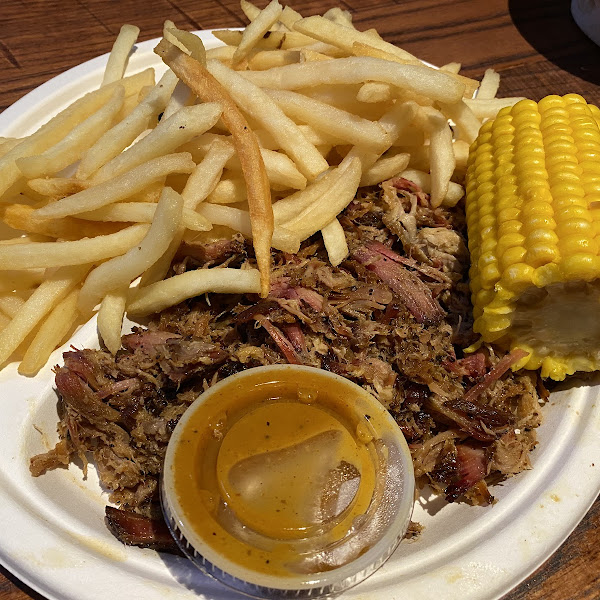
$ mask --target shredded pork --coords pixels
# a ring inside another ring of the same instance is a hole
[[[494,501],[486,483],[527,469],[540,419],[537,375],[511,372],[510,367],[521,357],[517,352],[500,358],[484,347],[474,354],[465,355],[462,350],[474,341],[467,275],[468,265],[462,209],[430,208],[427,194],[405,179],[395,179],[357,197],[341,216],[351,255],[337,267],[331,267],[319,235],[305,242],[297,255],[274,252],[271,294],[264,299],[251,295],[213,295],[194,298],[154,316],[147,326],[123,337],[121,350],[114,357],[102,350],[74,350],[64,354],[64,365],[56,370],[56,385],[60,400],[59,442],[54,449],[31,459],[31,472],[36,476],[79,457],[85,468],[92,459],[113,503],[140,516],[158,516],[158,482],[169,437],[186,408],[206,388],[225,377],[247,368],[285,362],[321,367],[351,379],[370,391],[389,409],[410,444],[419,485],[428,484],[451,501],[462,500],[483,504]],[[194,269],[255,265],[251,246],[238,236],[212,244],[183,243],[172,269],[172,274]],[[109,525],[117,533],[132,519],[110,512]],[[135,537],[119,535],[126,543]]]

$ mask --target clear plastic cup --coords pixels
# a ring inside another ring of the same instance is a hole
[[[189,407],[172,434],[166,456],[161,488],[163,509],[168,526],[181,549],[200,570],[234,589],[255,598],[312,598],[340,593],[368,577],[388,559],[403,537],[410,522],[414,498],[414,475],[410,453],[401,431],[388,412],[370,393],[348,380],[321,369],[292,365],[277,365],[250,369],[222,380],[205,392]]]

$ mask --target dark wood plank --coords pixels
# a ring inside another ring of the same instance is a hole
[[[486,68],[493,67],[502,74],[501,95],[521,95],[538,99],[548,94],[574,92],[582,94],[590,101],[600,104],[600,50],[582,34],[571,19],[568,0],[343,0],[327,2],[320,0],[290,0],[288,4],[306,15],[319,14],[336,3],[352,12],[358,29],[377,28],[384,38],[435,64],[456,61],[462,62],[465,75],[480,77]],[[159,37],[166,17],[185,29],[237,27],[245,23],[237,0],[165,0],[116,2],[112,0],[1,0],[0,8],[0,111],[37,86],[67,69],[108,51],[121,24],[131,21],[141,28],[140,40]],[[503,600],[592,600],[600,598],[600,498],[576,530],[559,550],[531,577],[506,596]],[[0,600],[41,600],[40,596],[0,567]]]

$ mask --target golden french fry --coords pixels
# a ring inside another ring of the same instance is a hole
[[[80,265],[103,260],[122,254],[138,243],[143,237],[150,226],[143,224],[138,224],[121,230],[116,233],[72,241],[31,242],[7,245],[0,245],[0,270],[61,267],[71,265]]]
[[[91,115],[107,102],[113,93],[116,86],[124,86],[126,95],[132,93],[134,89],[139,89],[148,79],[148,74],[154,71],[147,70],[89,93],[77,100],[41,127],[33,134],[24,139],[0,158],[0,198],[21,178],[21,172],[15,163],[17,159],[42,153],[65,137],[72,129]]]
[[[277,21],[282,11],[282,8],[278,0],[271,0],[267,7],[261,11],[251,23],[247,26],[243,32],[242,37],[233,57],[232,62],[233,66],[239,65],[249,54],[252,50]]]
[[[64,267],[48,274],[48,278],[38,287],[26,301],[11,321],[0,333],[0,365],[4,364],[18,347],[35,328],[40,321],[80,282],[89,269],[89,265],[81,265]]]
[[[383,151],[391,145],[391,141],[385,130],[377,123],[357,116],[319,101],[294,92],[283,90],[267,90],[267,93],[288,116],[306,123],[317,129],[347,142],[365,147],[374,151]]]
[[[376,185],[395,176],[399,173],[405,170],[409,163],[410,158],[410,154],[397,154],[387,157],[381,158],[374,163],[370,168],[363,172],[360,182],[360,186],[369,186]]]
[[[456,170],[466,170],[470,146],[467,142],[463,141],[455,141],[453,144],[453,149],[455,157],[456,165]]]
[[[462,67],[461,63],[455,62],[451,62],[441,66],[440,69],[441,70],[448,73],[459,74],[460,71]]]
[[[299,50],[300,58],[299,62],[323,61],[324,60],[333,60],[333,57],[326,54],[321,53],[307,47],[304,47]],[[282,64],[277,66],[283,66]]]
[[[177,83],[177,78],[173,72],[169,70],[161,77],[159,82],[128,116],[109,130],[83,155],[76,174],[78,179],[87,179],[101,167],[115,157],[132,143],[144,131],[148,128],[150,122],[157,117],[160,112],[164,110]]]
[[[40,220],[33,217],[34,209],[30,205],[12,204],[4,207],[0,204],[0,213],[3,222],[17,230],[40,234],[58,239],[69,240],[75,240],[85,237],[93,237],[97,235],[104,235],[118,231],[123,227],[110,224],[91,224],[76,218],[67,217],[58,219],[48,219]]]
[[[102,87],[115,81],[122,79],[131,50],[136,41],[140,31],[138,27],[131,25],[123,25],[114,43],[111,51],[109,55],[103,78]]]
[[[56,178],[38,178],[28,181],[28,187],[40,195],[49,197],[53,199],[57,199],[77,193],[89,187],[91,183],[87,181],[83,181],[73,178],[64,178],[58,177]]]
[[[107,206],[88,212],[79,214],[79,218],[91,221],[125,222],[138,223],[151,223],[154,219],[158,204],[141,202],[129,203],[124,202]],[[212,225],[204,218],[194,211],[184,207],[182,214],[181,221],[182,226],[193,231],[209,231]]]
[[[369,57],[350,57],[330,61],[308,62],[295,64],[274,68],[267,71],[249,72],[251,71],[240,72],[240,75],[262,88],[269,88],[281,90],[292,90],[324,84],[361,84],[367,81],[377,81],[387,83],[400,88],[406,88],[427,96],[433,100],[450,103],[458,101],[463,97],[465,86],[453,76],[422,65],[405,64]]]
[[[11,319],[7,316],[4,314],[0,312],[0,332],[9,324]]]
[[[270,288],[271,240],[273,233],[273,217],[268,179],[256,137],[250,129],[246,120],[232,98],[208,70],[164,40],[154,50],[194,92],[200,98],[205,102],[216,101],[221,102],[223,109],[222,120],[233,136],[235,146],[241,162],[243,175],[246,181],[249,210],[253,233],[253,241],[257,263],[261,276],[261,295],[267,296]],[[219,64],[216,60],[210,64]]]
[[[258,270],[248,269],[217,268],[219,269],[203,269],[191,271],[175,276],[134,291],[132,298],[127,308],[129,314],[140,316],[152,314],[179,303],[187,299],[207,293],[259,293],[261,289],[261,276]]]
[[[45,269],[29,269],[27,270],[6,270],[1,273],[0,280],[0,294],[2,294],[16,290],[29,289],[39,285],[45,278]],[[2,310],[2,306],[0,304],[0,310]]]
[[[451,104],[440,103],[440,109],[445,116],[454,122],[456,138],[465,141],[470,144],[476,139],[481,125],[480,121],[463,100],[457,103]]]
[[[246,199],[246,189],[244,180],[240,177],[222,178],[206,199],[208,203],[219,204],[233,204],[245,201]]]
[[[471,110],[478,119],[485,119],[494,118],[501,109],[508,106],[512,106],[525,98],[521,97],[494,98],[488,99],[480,99],[478,94],[477,98],[470,100],[465,98],[464,102]]]
[[[430,193],[432,188],[432,179],[431,175],[422,171],[414,169],[407,169],[397,175],[415,183],[426,193]],[[449,184],[447,193],[442,202],[442,205],[449,207],[456,205],[459,200],[464,196],[464,188],[460,185],[451,181]]]
[[[247,0],[240,0],[240,7],[242,11],[248,19],[251,22],[255,20],[261,11],[259,8]]]
[[[393,95],[391,86],[389,84],[377,82],[365,82],[360,88],[357,94],[356,98],[361,102],[373,103],[389,101]]]
[[[111,354],[115,355],[121,346],[121,337],[123,320],[125,312],[127,298],[129,290],[128,286],[107,293],[102,300],[97,319],[98,332],[100,337]]]
[[[299,170],[307,179],[311,180],[328,167],[327,163],[314,147],[304,137],[298,129],[297,125],[287,116],[265,92],[259,89],[239,74],[222,65],[216,61],[209,61],[208,68],[211,73],[227,90],[238,105],[243,107],[245,112],[250,115],[275,138],[282,148],[294,162]]]
[[[90,211],[127,198],[145,189],[149,184],[162,178],[171,173],[191,173],[195,167],[189,153],[177,153],[154,158],[114,178],[57,201],[35,211],[33,215],[37,218],[56,218]]]
[[[290,220],[284,222],[282,226],[296,234],[302,241],[324,228],[335,219],[340,212],[345,209],[354,198],[359,186],[361,175],[361,164],[359,159],[352,158],[345,163],[341,162],[340,169],[341,175],[319,201],[310,205],[298,215]]]
[[[254,232],[250,225],[250,217],[247,211],[228,206],[204,203],[199,206],[198,212],[208,219],[214,225],[221,225],[242,233],[245,237],[252,238]],[[285,252],[294,253],[299,250],[300,240],[298,236],[284,227],[276,226],[274,230],[272,238],[272,247]]]
[[[486,99],[491,99],[495,98],[499,88],[500,82],[500,77],[498,73],[492,69],[487,69],[485,72],[480,84],[477,94],[477,99],[481,100]]]
[[[354,42],[361,42],[394,55],[405,60],[411,61],[415,64],[423,64],[416,57],[400,48],[373,36],[330,20],[322,16],[316,15],[296,21],[293,26],[294,30],[320,41],[340,48],[352,55],[353,49]]]
[[[163,190],[157,206],[152,224],[145,236],[139,243],[121,256],[117,256],[95,268],[87,277],[82,287],[78,301],[78,306],[83,314],[87,314],[104,296],[108,292],[127,286],[160,258],[168,248],[179,227],[183,206],[183,200],[181,196],[168,187]]]
[[[353,45],[353,55],[378,58],[403,64],[416,64],[411,60],[406,60],[385,50],[375,47],[367,41],[366,43],[356,41]],[[465,86],[464,88],[463,97],[467,98],[471,98],[480,85],[477,80],[466,77],[456,73],[452,69],[444,70],[440,69],[438,70],[444,72]],[[431,67],[428,68],[435,70]]]
[[[314,40],[295,31],[288,32],[278,31],[273,31],[266,37],[261,38],[254,47],[267,50],[280,49],[284,50],[295,49],[312,44]],[[229,46],[239,46],[242,38],[242,32],[234,30],[216,30],[211,33],[218,39]]]
[[[175,37],[183,46],[189,55],[196,60],[205,65],[206,63],[206,51],[202,40],[196,35],[190,32],[176,28],[174,25],[168,29],[168,33]]]
[[[324,243],[330,262],[333,266],[338,266],[349,254],[349,250],[345,235],[344,229],[337,218],[336,218],[321,230]]]
[[[22,297],[12,291],[6,292],[0,294],[0,311],[10,318],[14,318],[14,317],[22,307],[26,301]]]
[[[28,347],[18,367],[18,371],[21,375],[34,376],[47,362],[51,354],[60,344],[80,316],[77,307],[77,300],[79,293],[79,289],[75,288],[61,301],[56,305],[40,326]]]
[[[78,160],[86,150],[102,136],[110,127],[116,115],[122,106],[124,98],[124,90],[122,86],[118,86],[114,91],[112,96],[105,105],[77,126],[62,140],[40,155],[20,158],[15,162],[25,177],[32,179],[47,175],[55,174]]]
[[[216,103],[205,103],[199,105],[184,107],[167,119],[162,119],[155,129],[139,141],[98,170],[92,179],[93,183],[100,183],[113,178],[151,160],[175,151],[178,147],[211,128],[220,118],[222,111],[220,104]]]
[[[248,61],[248,68],[251,70],[264,70],[279,66],[283,66],[300,62],[300,51],[294,50],[270,50],[268,51],[261,50],[251,52]]]

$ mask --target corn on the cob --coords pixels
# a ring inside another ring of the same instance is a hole
[[[466,184],[466,208],[471,262],[470,279],[476,331],[484,341],[527,351],[529,355],[517,367],[540,369],[542,376],[560,380],[577,371],[600,370],[600,110],[574,93],[563,97],[549,96],[537,103],[526,99],[501,110],[495,119],[484,124],[470,150]]]

